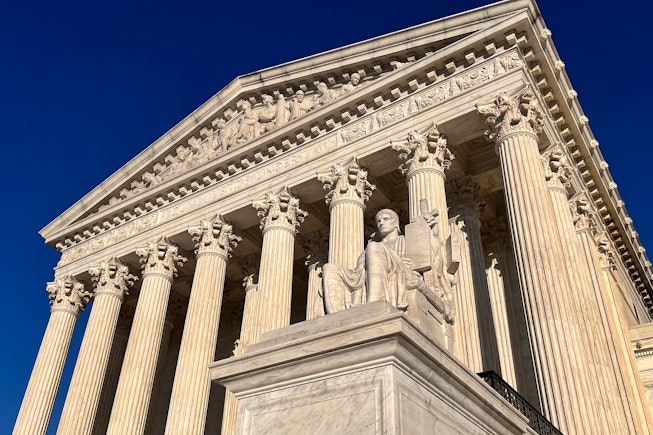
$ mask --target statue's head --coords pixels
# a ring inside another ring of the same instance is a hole
[[[399,218],[396,212],[390,209],[382,209],[376,214],[375,218],[375,222],[377,230],[377,236],[384,237],[389,234],[396,230],[397,234],[401,234],[399,223]]]

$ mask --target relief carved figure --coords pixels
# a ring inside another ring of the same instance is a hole
[[[256,138],[261,135],[261,126],[259,122],[259,114],[253,110],[250,103],[245,100],[240,100],[237,104],[238,109],[242,111],[239,121],[239,126],[236,135],[236,144],[244,143]]]
[[[423,213],[417,222],[409,225],[424,226],[430,234],[420,242],[414,238],[410,239],[401,234],[398,215],[391,209],[382,209],[375,216],[376,232],[359,258],[354,269],[349,269],[334,263],[328,263],[323,266],[323,289],[325,312],[329,314],[361,304],[384,300],[401,310],[407,310],[416,298],[415,292],[421,293],[444,317],[447,322],[453,323],[454,313],[452,287],[455,283],[455,266],[448,264],[446,246],[438,240],[436,223],[437,211]],[[430,258],[432,263],[427,267],[416,268],[408,254],[407,243],[421,244],[422,254]],[[431,279],[426,278],[422,273],[432,269]]]
[[[325,82],[320,82],[316,84],[317,90],[314,98],[315,102],[315,106],[321,107],[326,105],[330,103],[335,100],[334,90],[328,88]]]
[[[298,90],[295,94],[291,100],[290,111],[290,120],[294,120],[303,116],[309,111],[313,108],[313,103],[310,99],[305,99],[305,94],[302,90]]]
[[[339,96],[342,97],[354,91],[356,86],[360,84],[361,80],[361,76],[357,73],[353,73],[350,78],[350,81],[342,86],[340,90]]]

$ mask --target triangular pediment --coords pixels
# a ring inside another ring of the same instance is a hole
[[[520,34],[535,14],[529,1],[511,1],[498,3],[420,25],[351,45],[238,77],[43,229],[41,233],[48,243],[64,249],[100,233],[245,170],[259,162],[270,159],[327,131],[342,127],[351,120],[382,105],[379,95],[401,93],[401,89],[416,86],[419,77],[434,81],[438,75],[450,75],[473,64],[473,52],[488,52],[487,42],[497,40],[497,46],[505,44],[508,32],[508,44],[515,44]]]

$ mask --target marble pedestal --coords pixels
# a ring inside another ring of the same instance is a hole
[[[210,366],[211,379],[224,385],[238,397],[236,434],[301,434],[412,434],[517,434],[534,433],[528,428],[526,419],[446,350],[443,345],[430,339],[401,312],[385,302],[375,302],[265,333],[259,343],[247,347],[243,355],[216,362]]]

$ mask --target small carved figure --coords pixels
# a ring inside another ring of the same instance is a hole
[[[217,131],[217,134],[213,146],[215,151],[225,151],[232,147],[235,143],[235,133],[236,133],[232,127],[226,125],[226,121],[222,118],[218,118],[218,119],[214,121],[214,125]]]
[[[262,125],[262,129],[265,132],[273,130],[276,126],[275,120],[277,116],[277,107],[275,106],[273,97],[267,94],[262,94],[263,107],[258,110],[258,114],[259,120]]]
[[[313,108],[313,104],[310,100],[306,100],[304,92],[299,89],[291,100],[290,111],[290,120],[296,119],[304,115]]]
[[[339,96],[341,97],[354,91],[356,86],[358,86],[361,80],[360,74],[354,72],[351,76],[350,81],[341,87]]]
[[[332,90],[330,90],[324,82],[319,82],[317,85],[317,92],[315,96],[315,105],[320,107],[328,104],[333,101],[335,97]]]
[[[236,137],[236,143],[244,143],[256,138],[261,135],[261,126],[259,122],[259,114],[251,108],[251,104],[245,100],[240,100],[237,105],[238,109],[242,111],[242,113],[239,122],[239,128]]]

